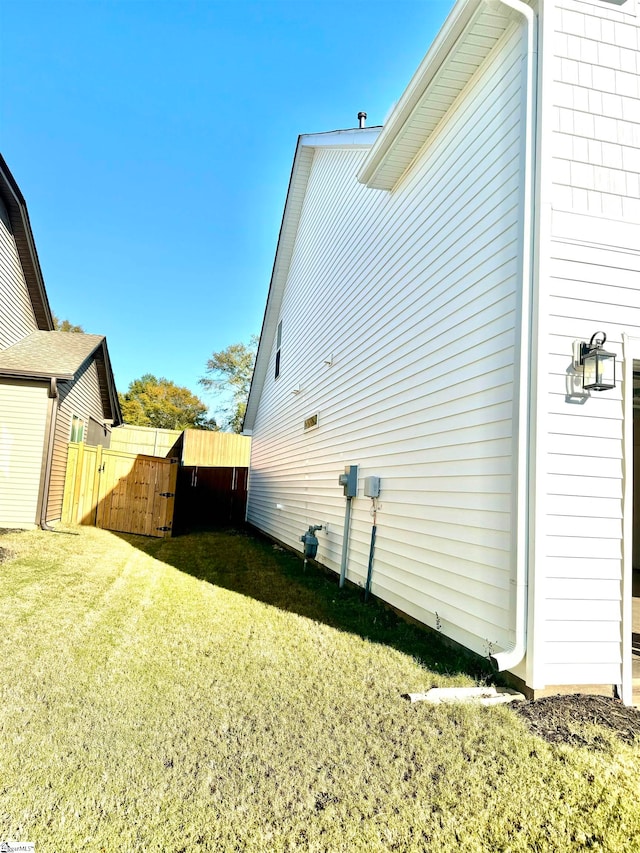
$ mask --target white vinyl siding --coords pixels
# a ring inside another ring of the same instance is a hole
[[[0,199],[0,351],[19,341],[38,328],[13,235],[10,228],[7,213]]]
[[[514,359],[518,279],[518,217],[520,198],[521,39],[515,26],[491,55],[393,193],[371,190],[355,182],[366,152],[318,148],[315,153],[281,309],[287,344],[280,377],[274,382],[274,348],[253,431],[248,521],[290,546],[300,548],[298,539],[310,523],[329,525],[319,536],[318,560],[339,571],[345,503],[337,480],[347,464],[359,464],[359,495],[354,501],[347,578],[363,585],[366,576],[371,526],[371,500],[362,497],[362,478],[373,474],[382,478],[372,590],[384,600],[483,654],[509,644],[513,618],[509,609],[512,544]],[[304,420],[317,412],[319,427],[305,433]]]
[[[622,334],[640,335],[640,87],[636,64],[640,38],[634,0],[619,6],[602,1],[563,0],[554,11],[553,57],[545,55],[545,62],[553,62],[553,80],[548,93],[551,100],[551,164],[542,179],[549,188],[552,212],[540,246],[545,272],[540,281],[542,322],[538,412],[539,430],[535,485],[538,496],[537,541],[534,567],[536,596],[530,635],[535,636],[536,652],[532,657],[531,680],[538,685],[622,683],[621,615],[622,611],[623,420],[621,363],[616,390],[584,395],[572,363],[573,341],[588,341],[597,329],[607,333],[606,348],[622,357]],[[629,74],[631,60],[636,72]]]
[[[0,527],[33,527],[39,523],[38,501],[41,479],[48,406],[47,385],[9,380],[0,380]]]
[[[621,607],[623,482],[623,422],[621,369],[616,390],[583,396],[579,388],[571,394],[573,340],[588,340],[598,328],[607,331],[607,348],[621,355],[623,332],[640,336],[640,287],[629,286],[632,281],[640,282],[640,249],[581,243],[574,238],[552,240],[549,288],[549,374],[541,389],[540,403],[545,409],[549,433],[545,453],[539,460],[542,469],[539,487],[545,491],[544,552],[538,556],[536,570],[546,575],[543,613],[538,616],[538,629],[544,638],[543,656],[537,665],[547,684],[581,683],[577,673],[582,672],[587,683],[621,683]],[[610,233],[604,220],[599,229],[603,237]],[[575,231],[580,231],[580,217],[575,217]]]

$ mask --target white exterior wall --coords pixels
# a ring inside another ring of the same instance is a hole
[[[329,524],[329,533],[320,533],[319,561],[339,572],[345,504],[337,479],[346,464],[359,464],[359,496],[354,502],[347,578],[363,585],[366,576],[371,526],[371,501],[362,496],[363,477],[374,474],[382,478],[372,592],[393,605],[481,653],[510,645],[513,619],[509,604],[512,550],[514,359],[519,281],[519,215],[521,176],[521,31],[514,25],[478,72],[393,193],[371,190],[355,182],[365,152],[317,148],[282,304],[281,376],[274,381],[275,345],[253,429],[248,521],[298,550],[300,536],[309,524]],[[319,428],[304,432],[303,421],[318,413]]]
[[[22,268],[8,216],[2,200],[0,200],[0,350],[10,346],[37,329],[37,325]]]
[[[33,527],[39,523],[38,502],[42,470],[45,432],[48,408],[48,385],[16,380],[1,380],[0,385],[0,527]]]
[[[622,333],[640,334],[640,34],[635,0],[618,6],[608,2],[563,0],[549,14],[546,26],[554,37],[547,39],[544,57],[547,76],[543,84],[543,130],[550,145],[542,176],[542,199],[550,202],[548,209],[543,205],[540,250],[540,345],[538,411],[537,510],[535,560],[535,588],[531,611],[529,684],[621,684],[622,540],[623,488],[623,415],[621,382],[615,390],[584,396],[572,368],[573,340],[588,340],[597,329],[607,332],[606,348],[622,355]]]

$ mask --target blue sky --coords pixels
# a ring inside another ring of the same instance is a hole
[[[297,134],[357,126],[357,111],[368,112],[367,125],[382,124],[392,104],[399,98],[453,4],[453,0],[341,0],[268,0],[261,2],[233,0],[2,0],[0,7],[0,148],[26,199],[52,310],[92,333],[106,334],[119,391],[125,391],[131,380],[149,372],[187,386],[215,408],[215,402],[197,384],[210,354],[260,330]]]

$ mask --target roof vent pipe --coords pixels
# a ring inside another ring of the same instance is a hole
[[[359,112],[357,118],[358,116],[359,128],[361,129],[365,128],[365,122],[367,118],[367,113],[362,111],[360,112]]]

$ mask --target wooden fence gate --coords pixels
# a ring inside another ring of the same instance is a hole
[[[155,457],[110,450],[71,442],[68,452],[62,519],[63,523],[78,523],[95,526],[109,530],[159,537],[170,537],[172,532],[177,474],[179,463],[177,459]]]
[[[248,467],[217,467],[181,466],[178,474],[177,485],[177,497],[174,526],[179,533],[199,528],[209,529],[222,526],[243,524],[246,512],[248,473]]]

